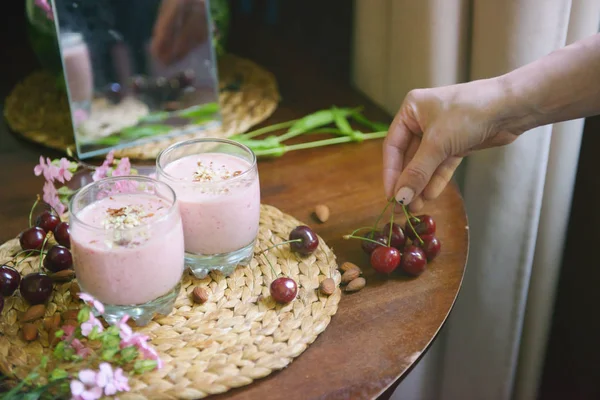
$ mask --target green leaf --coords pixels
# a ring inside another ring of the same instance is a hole
[[[154,360],[137,360],[134,364],[134,372],[138,374],[140,374],[154,370],[157,366],[157,362]]]
[[[117,145],[121,142],[121,138],[120,137],[115,135],[111,135],[111,136],[104,137],[93,141],[93,144],[97,145],[108,146],[113,146]]]
[[[330,124],[335,122],[336,116],[345,118],[355,109],[342,108],[340,109],[332,109],[320,110],[314,113],[308,115],[298,120],[291,126],[287,132],[279,137],[279,142],[282,142],[296,136]]]
[[[66,378],[69,376],[68,372],[62,369],[56,368],[58,369],[55,369],[50,373],[49,378],[50,381],[54,381]]]
[[[128,363],[134,360],[138,357],[139,353],[136,347],[134,346],[128,346],[121,350],[120,354],[122,362],[127,363]]]
[[[62,186],[56,190],[59,195],[64,195],[66,196],[74,194],[76,191],[71,189],[66,186]]]
[[[142,125],[140,126],[135,126],[124,128],[121,132],[121,137],[125,139],[136,139],[144,137],[161,135],[170,132],[173,128],[169,126],[165,125]]]
[[[334,106],[332,108],[333,118],[334,116],[334,121],[336,125],[340,130],[343,134],[349,135],[349,136],[353,134],[353,130],[350,125],[346,119],[345,115],[341,115],[343,114],[339,111],[339,109]]]
[[[159,122],[166,119],[170,117],[171,113],[164,111],[160,112],[155,112],[147,115],[139,119],[138,123],[152,123]]]
[[[65,359],[65,351],[66,347],[65,342],[61,341],[56,345],[53,353],[56,358],[61,359]],[[58,334],[60,331],[56,333]]]
[[[55,332],[55,337],[60,339],[65,334],[64,330],[59,330]]]
[[[77,320],[80,324],[89,320],[90,312],[90,310],[88,306],[84,307],[79,311],[77,316]]]
[[[102,353],[101,358],[105,361],[111,361],[119,351],[119,349],[117,348],[110,348],[102,351]]]
[[[44,355],[41,359],[40,362],[40,367],[44,369],[47,367],[48,361],[48,357]]]

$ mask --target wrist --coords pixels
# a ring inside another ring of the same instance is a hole
[[[499,130],[506,131],[519,135],[540,125],[541,116],[541,112],[530,100],[525,94],[523,90],[515,83],[510,74],[505,74],[488,80],[493,92],[495,100],[493,108],[494,117],[493,119]]]

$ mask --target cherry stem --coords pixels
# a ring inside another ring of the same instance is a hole
[[[266,260],[270,267],[274,276],[273,280],[275,280],[278,274],[276,272],[273,266],[265,253],[263,252],[267,250],[264,250],[260,252],[259,255],[262,255],[265,260]]]
[[[370,226],[366,227],[361,227],[354,230],[350,235],[354,235],[359,231],[365,229],[372,229],[372,227]]]
[[[294,240],[290,240],[275,244],[265,249],[258,253],[259,255],[264,253],[269,250],[285,244],[297,242],[301,242],[303,240],[301,239],[292,239]]]
[[[36,198],[36,200],[33,205],[30,211],[29,216],[29,227],[32,227],[32,215],[35,208],[39,202],[40,200],[40,198],[39,193]]]
[[[348,239],[352,238],[366,241],[374,243],[378,245],[382,245],[382,243],[376,241],[365,237],[356,236],[352,235],[344,235],[343,237],[344,239]]]
[[[392,197],[387,203],[383,210],[380,214],[376,220],[371,232],[372,234],[377,228],[377,226],[379,222],[383,216],[390,204],[396,200]]]
[[[423,246],[424,242],[418,234],[415,229],[411,221],[411,216],[407,210],[406,211],[406,206],[402,205],[402,208],[407,219],[407,221],[411,229],[415,235],[415,236]]]
[[[389,248],[391,245],[391,240],[393,229],[394,218],[395,208],[396,203],[395,201],[393,207],[392,205],[392,210],[390,220],[390,229],[388,237],[388,240],[387,244]]]
[[[42,263],[43,257],[42,257],[44,250],[46,244],[50,236],[50,233],[47,233],[42,244],[42,246],[40,250],[39,249],[40,253],[39,270],[42,270]]]

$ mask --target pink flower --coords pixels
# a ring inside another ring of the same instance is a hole
[[[79,293],[79,298],[85,302],[87,304],[95,308],[98,312],[103,313],[104,313],[104,307],[102,303],[94,298],[94,297],[86,293]]]
[[[59,168],[52,164],[51,159],[47,158],[44,160],[43,156],[40,156],[40,163],[34,167],[34,174],[37,176],[43,175],[46,181],[53,182],[58,176]]]
[[[85,358],[91,354],[92,353],[91,349],[88,348],[84,346],[82,342],[78,339],[73,339],[71,343],[71,347],[76,351],[76,355],[81,356],[79,357]]]
[[[101,179],[106,178],[113,162],[114,162],[114,149],[107,154],[107,155],[105,160],[101,166],[96,168],[96,169],[92,177],[93,181],[97,181]]]
[[[46,181],[43,187],[43,200],[48,204],[55,209],[58,214],[63,214],[66,208],[64,204],[59,200],[58,193],[54,185],[51,181]]]
[[[152,346],[148,344],[149,337],[138,333],[134,333],[131,328],[126,323],[130,316],[126,315],[125,314],[117,324],[120,330],[120,336],[121,340],[120,347],[122,349],[131,346],[135,346],[145,359],[151,359],[157,361],[157,367],[159,370],[164,365],[157,352]]]
[[[35,5],[45,12],[46,16],[49,20],[53,20],[53,13],[52,8],[48,2],[48,0],[35,0]]]
[[[81,326],[81,332],[83,336],[88,337],[92,331],[94,327],[96,327],[98,333],[103,331],[103,326],[99,320],[95,318],[93,314],[90,313],[89,318],[87,321],[82,323]]]
[[[133,334],[132,328],[127,324],[128,318],[129,320],[129,315],[125,314],[121,319],[116,325],[119,328],[120,332],[120,338],[123,340],[130,338]]]
[[[118,165],[115,169],[112,174],[112,176],[125,176],[130,175],[131,171],[131,166],[129,158],[125,157],[120,160],[120,161]]]
[[[95,382],[97,386],[104,389],[104,395],[110,396],[123,391],[129,391],[128,378],[123,374],[123,370],[119,368],[113,371],[112,366],[108,363],[104,362],[99,365],[99,372],[97,373]]]
[[[62,340],[68,342],[72,340],[73,340],[74,335],[75,331],[75,327],[71,325],[64,325],[62,328],[62,329],[64,333],[61,339]]]
[[[97,374],[94,370],[87,369],[79,372],[78,376],[80,380],[71,380],[70,385],[72,400],[96,400],[101,398],[103,393],[102,388],[98,386],[96,382]]]
[[[70,165],[70,162],[64,157],[60,159],[56,178],[62,183],[71,179],[73,175],[69,169]]]

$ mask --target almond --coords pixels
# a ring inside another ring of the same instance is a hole
[[[76,301],[80,300],[79,299],[79,296],[78,296],[81,290],[77,282],[73,281],[70,286],[70,293],[72,298]]]
[[[320,284],[319,288],[321,293],[328,296],[334,293],[336,286],[334,280],[331,278],[325,278]]]
[[[354,280],[360,276],[360,274],[359,270],[355,269],[351,269],[345,272],[344,272],[341,278],[342,285],[343,284],[347,284]]]
[[[75,273],[73,270],[69,269],[65,269],[50,275],[51,279],[56,282],[66,282],[70,281],[75,277]]]
[[[56,313],[55,314],[49,317],[45,318],[43,324],[45,329],[49,331],[53,329],[58,329],[59,325],[60,327],[61,318],[60,314]]]
[[[350,262],[345,262],[340,266],[340,270],[343,272],[345,272],[352,269],[358,270],[360,274],[362,274],[362,270],[356,265]]]
[[[355,292],[360,290],[365,287],[366,283],[365,279],[361,277],[358,277],[350,282],[346,287],[345,290],[347,292]]]
[[[66,321],[67,320],[77,320],[78,314],[79,314],[79,310],[77,309],[71,309],[64,311],[62,314],[62,319]]]
[[[36,304],[38,305],[31,306],[23,315],[21,319],[22,322],[29,322],[34,321],[44,316],[46,310],[46,306],[43,304]]]
[[[32,323],[27,323],[23,325],[22,329],[23,339],[27,341],[32,341],[36,339],[38,335],[38,329],[36,325]]]
[[[315,207],[315,215],[317,216],[318,220],[324,223],[325,222],[329,219],[330,215],[330,211],[327,205],[320,204]]]
[[[206,302],[208,300],[209,296],[208,292],[203,288],[201,287],[196,287],[193,291],[192,295],[194,303],[202,304]]]
[[[63,325],[66,325],[76,327],[78,326],[78,322],[77,320],[69,319],[70,320],[66,320]]]

